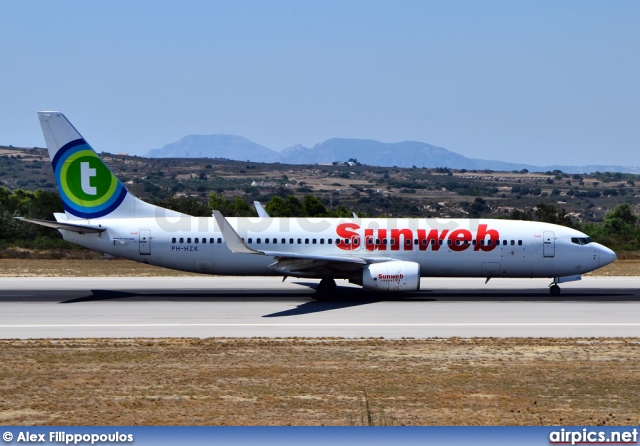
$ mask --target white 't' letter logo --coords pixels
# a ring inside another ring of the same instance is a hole
[[[81,187],[84,193],[91,195],[97,195],[97,188],[90,185],[90,181],[91,177],[96,177],[96,168],[91,168],[89,162],[80,162],[81,172]]]

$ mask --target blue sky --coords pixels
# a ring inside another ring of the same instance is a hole
[[[616,164],[640,166],[640,1],[516,1],[179,1],[0,1],[0,144],[44,146],[35,111],[61,110],[98,151],[143,153],[191,134],[229,133],[241,135],[277,151],[296,144],[310,146],[332,137],[370,138],[386,142],[417,140],[445,147],[468,157],[537,164]]]

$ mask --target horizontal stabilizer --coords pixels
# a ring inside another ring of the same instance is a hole
[[[104,232],[107,228],[93,226],[62,222],[20,217],[14,217],[18,220],[24,221],[48,227],[60,230],[66,230],[82,234],[87,233],[100,233]]]

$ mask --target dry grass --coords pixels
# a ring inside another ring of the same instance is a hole
[[[640,372],[640,348],[638,339],[471,339],[386,340],[298,339],[225,339],[13,340],[0,341],[0,424],[11,425],[330,425],[361,424],[366,392],[372,419],[405,425],[596,425],[601,424],[640,425],[638,379]]]
[[[170,276],[200,276],[200,275],[171,270],[122,259],[89,259],[85,260],[65,259],[0,259],[0,277],[99,277],[103,276],[110,277],[147,277]]]
[[[118,277],[145,277],[168,276],[199,276],[194,274],[165,269],[123,259],[105,259],[100,259],[0,259],[0,277],[97,277],[101,276]],[[632,260],[619,260],[607,266],[587,275],[594,276],[640,276],[640,259]]]
[[[636,259],[630,259],[628,260],[618,260],[615,262],[591,273],[585,274],[588,276],[640,276],[640,260]]]

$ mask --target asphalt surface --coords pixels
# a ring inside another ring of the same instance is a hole
[[[531,279],[495,279],[486,284],[483,279],[423,279],[420,292],[397,295],[387,295],[367,292],[340,280],[333,300],[317,301],[313,299],[317,281],[291,278],[284,282],[277,278],[215,277],[165,277],[161,278],[0,278],[0,338],[167,337],[380,337],[388,338],[469,337],[640,337],[640,277],[585,278],[581,281],[563,284],[561,296],[551,296],[548,290],[549,280]]]

